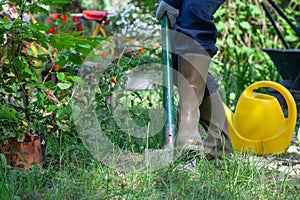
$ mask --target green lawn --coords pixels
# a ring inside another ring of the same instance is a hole
[[[108,167],[93,158],[83,146],[79,144],[66,147],[61,143],[60,157],[48,155],[44,168],[37,168],[30,170],[7,168],[2,160],[0,184],[0,199],[94,199],[300,199],[300,182],[299,175],[291,175],[279,171],[279,167],[269,168],[269,162],[275,158],[274,156],[262,157],[247,156],[236,153],[233,156],[222,161],[217,160],[209,161],[205,159],[200,159],[197,161],[196,170],[192,172],[185,171],[175,165],[171,165],[166,168],[155,171],[136,171],[126,172]],[[292,164],[288,169],[292,169]]]

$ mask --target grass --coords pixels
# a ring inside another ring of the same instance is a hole
[[[256,157],[253,161],[253,155],[246,155],[235,153],[231,157],[221,161],[217,160],[209,161],[205,159],[200,159],[197,161],[196,170],[192,172],[186,172],[174,165],[155,171],[148,170],[127,172],[112,168],[103,164],[92,156],[82,143],[77,134],[73,135],[69,132],[47,137],[48,144],[45,164],[43,168],[38,167],[28,170],[7,167],[4,160],[1,158],[0,169],[1,173],[0,182],[0,199],[50,199],[96,199],[189,199],[262,199],[300,199],[300,180],[298,176],[291,176],[278,170],[278,168],[270,168],[267,162],[261,162],[262,158],[272,160],[273,158]],[[147,148],[148,142],[141,139],[135,139],[123,133],[114,125],[111,138],[118,142],[125,149],[140,152],[139,147]],[[150,142],[159,146],[160,140],[155,136]],[[146,124],[148,123],[147,114],[141,112],[141,115]],[[298,141],[300,138],[293,138]],[[0,158],[4,157],[0,153]],[[120,143],[121,139],[124,143]]]
[[[92,156],[82,143],[78,135],[70,134],[77,131],[73,130],[66,133],[61,133],[57,135],[48,136],[47,152],[45,165],[43,168],[37,167],[31,170],[27,170],[7,167],[3,158],[0,164],[1,175],[0,180],[0,199],[86,199],[192,199],[290,199],[300,199],[300,180],[298,176],[292,176],[281,172],[276,168],[270,168],[267,162],[259,162],[264,157],[259,157],[253,161],[253,156],[236,153],[222,161],[217,160],[209,161],[203,158],[197,161],[196,170],[192,172],[186,172],[174,165],[155,171],[146,170],[126,172],[106,166]],[[160,146],[161,135],[157,135],[149,140],[131,137],[119,130],[115,124],[110,129],[106,127],[108,136],[119,144],[124,149],[140,152],[151,142],[154,148]],[[133,115],[132,119],[140,119],[136,123],[149,124],[148,114],[144,113],[145,109],[138,110],[139,106],[132,106]],[[145,99],[150,94],[146,94],[139,99]],[[142,103],[138,102],[134,103],[138,105]]]
[[[197,161],[196,170],[192,172],[183,171],[174,165],[155,171],[144,170],[127,172],[111,168],[103,164],[89,153],[78,136],[71,134],[74,130],[47,137],[48,145],[45,166],[27,170],[7,167],[2,155],[0,154],[1,161],[0,166],[1,175],[0,180],[0,200],[5,199],[89,199],[189,199],[281,199],[300,199],[300,181],[299,177],[280,172],[277,168],[270,168],[267,162],[260,162],[260,157],[253,161],[253,156],[236,153],[222,161],[216,160],[210,161],[203,159]],[[98,118],[103,120],[103,127],[106,131],[106,135],[124,149],[142,153],[146,147],[154,148],[161,147],[161,135],[157,135],[149,139],[131,137],[118,127],[107,123],[106,104],[99,108]],[[144,94],[139,94],[138,99],[135,93],[128,94],[128,99],[117,103],[124,103],[124,108],[129,107],[131,119],[143,128],[148,125],[151,115],[146,110],[150,107],[155,108],[162,101],[149,91]],[[233,80],[234,84],[239,83],[239,91],[234,93],[238,95],[250,81],[237,81]],[[231,75],[230,71],[221,74]],[[224,88],[233,88],[226,84]],[[231,105],[235,101],[227,101]],[[225,81],[231,79],[225,77]],[[159,119],[156,114],[155,119]]]
[[[70,143],[69,137],[59,139],[61,155],[56,161],[53,157],[47,161],[44,168],[37,167],[31,170],[17,169],[8,168],[3,163],[1,167],[0,190],[0,199],[115,199],[300,199],[300,179],[296,177],[291,177],[274,169],[269,169],[268,166],[258,162],[253,162],[250,155],[242,155],[238,153],[227,159],[222,161],[217,160],[209,161],[205,159],[198,159],[195,172],[187,172],[171,165],[167,168],[155,171],[136,171],[126,172],[103,165],[99,161],[94,159],[84,147],[78,142],[72,141],[72,154],[70,149],[65,149],[65,143]],[[51,154],[47,157],[51,158]]]

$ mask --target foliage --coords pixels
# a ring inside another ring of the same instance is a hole
[[[142,10],[147,11],[154,11],[156,7],[155,8],[155,4],[159,2],[160,1],[144,0],[145,1],[139,0],[131,0],[129,1],[142,9]]]
[[[195,172],[187,173],[178,169],[176,165],[154,172],[146,170],[128,173],[113,169],[103,165],[93,158],[77,136],[71,117],[71,105],[70,96],[74,82],[85,84],[74,72],[82,65],[82,58],[88,59],[91,49],[97,48],[99,52],[94,56],[107,57],[106,48],[102,48],[98,38],[81,38],[80,33],[66,34],[62,33],[44,34],[51,28],[38,23],[34,24],[19,19],[12,21],[5,18],[0,20],[0,44],[4,43],[3,36],[9,32],[9,38],[1,48],[0,87],[0,138],[12,136],[23,137],[27,130],[28,134],[37,133],[52,133],[57,128],[55,132],[64,134],[49,134],[48,139],[47,161],[43,169],[33,169],[29,171],[8,168],[5,158],[0,152],[0,199],[142,199],[269,199],[299,199],[300,182],[298,177],[293,177],[279,171],[280,165],[270,171],[269,164],[273,157],[268,157],[268,163],[252,162],[253,156],[236,154],[222,161],[201,159],[197,164]],[[236,1],[228,0],[215,16],[215,20],[220,33],[218,44],[220,50],[211,69],[226,90],[227,104],[234,105],[241,91],[252,82],[264,79],[277,80],[277,72],[267,55],[259,49],[263,47],[274,48],[283,48],[257,0],[246,1]],[[102,126],[108,136],[123,149],[141,152],[147,147],[160,148],[162,137],[159,133],[149,140],[152,144],[148,147],[148,141],[133,137],[125,133],[116,122],[108,123],[114,114],[115,104],[106,104],[106,98],[111,96],[116,88],[125,88],[126,72],[133,70],[144,64],[160,63],[159,48],[151,43],[145,43],[146,47],[141,45],[135,49],[132,58],[116,54],[114,58],[109,57],[111,63],[106,70],[102,71],[97,94],[97,113]],[[146,110],[161,105],[161,90],[154,91],[137,91],[130,93],[120,93],[118,98],[128,97],[128,101],[117,101],[116,103],[128,106],[133,118],[141,127],[149,124],[149,114]],[[69,3],[69,0],[50,1],[41,0],[29,5],[24,1],[10,1],[16,3],[19,12],[48,13],[42,5],[56,6],[56,2]],[[286,38],[294,49],[300,45],[294,39],[292,30],[284,22],[281,27],[291,35]],[[40,77],[39,71],[45,70],[51,64],[47,77],[57,77],[58,84],[47,82]],[[38,47],[38,56],[34,56],[30,48],[23,48],[32,43],[46,49],[53,60],[49,63],[48,54]],[[142,10],[154,13],[153,1],[138,1],[138,5],[145,5]],[[291,11],[288,6],[287,13],[297,13]],[[139,13],[138,18],[145,19]],[[135,19],[130,15],[131,23]],[[293,171],[293,165],[288,170]],[[293,4],[298,0],[291,0]],[[283,164],[290,165],[290,161]],[[300,137],[298,132],[298,143]]]
[[[268,20],[263,9],[258,0],[244,1],[236,1],[228,0],[217,12],[215,15],[215,20],[219,33],[217,45],[219,49],[219,53],[215,58],[215,65],[212,69],[222,86],[222,91],[224,91],[224,100],[231,106],[235,105],[239,96],[245,87],[256,81],[263,80],[268,80],[279,81],[279,75],[268,55],[261,50],[263,48],[273,48],[282,49],[284,48],[275,31]],[[278,21],[281,29],[285,31],[285,38],[292,48],[298,48],[300,43],[291,28],[282,18],[277,15],[274,15],[276,21]],[[292,12],[287,8],[287,15]]]
[[[78,77],[74,76],[74,71],[78,66],[82,64],[82,60],[90,51],[92,47],[98,45],[97,41],[90,39],[83,39],[78,33],[70,34],[53,34],[47,35],[45,32],[50,28],[39,23],[31,23],[20,18],[28,12],[49,14],[44,8],[44,6],[55,6],[51,1],[45,1],[41,0],[33,3],[30,1],[13,1],[18,13],[18,18],[11,20],[6,16],[0,20],[0,38],[8,37],[6,41],[2,41],[0,77],[1,77],[0,116],[1,138],[12,137],[17,137],[22,140],[25,135],[42,134],[56,131],[58,127],[57,122],[61,122],[65,120],[70,120],[71,109],[69,102],[72,84],[77,81],[80,81]],[[57,72],[59,84],[54,84],[46,79],[55,77]],[[71,1],[65,0],[61,0],[54,3],[66,3]],[[61,69],[69,73],[58,73]],[[43,71],[43,77],[40,76]]]
[[[104,10],[105,6],[105,1],[103,0],[97,1],[97,3],[96,3],[92,0],[84,0],[86,1],[81,1],[82,6],[84,9],[91,10]]]
[[[156,95],[162,92],[157,91],[147,92],[140,91],[126,92],[127,73],[136,69],[140,69],[141,66],[148,66],[147,71],[152,70],[153,63],[160,63],[159,52],[159,44],[157,43],[159,36],[159,27],[153,17],[148,14],[146,15],[137,7],[133,5],[129,5],[128,7],[116,12],[109,16],[110,23],[108,27],[105,27],[109,35],[114,35],[110,41],[115,45],[110,44],[108,40],[104,42],[105,49],[99,49],[99,54],[95,55],[98,63],[100,59],[100,63],[104,60],[110,63],[104,70],[100,72],[99,89],[96,94],[97,103],[96,110],[101,128],[112,141],[124,149],[128,149],[140,152],[144,150],[147,142],[142,139],[129,136],[127,132],[119,126],[116,120],[115,108],[121,105],[129,109],[130,117],[136,122],[137,126],[148,126],[149,120],[149,115],[148,111],[150,108],[146,102],[150,102],[155,107],[161,105],[161,96]],[[154,139],[153,145],[160,145],[161,141],[161,135],[157,135]],[[115,91],[119,91],[118,95]],[[155,100],[151,102],[154,98]]]
[[[105,75],[105,79],[100,79],[99,86],[99,90],[96,94],[97,104],[96,110],[99,122],[106,135],[111,139],[111,141],[118,145],[123,149],[141,152],[145,150],[148,143],[148,138],[137,138],[130,135],[137,135],[142,131],[145,131],[139,135],[144,134],[148,131],[143,128],[148,126],[151,120],[149,114],[151,109],[159,108],[162,104],[161,94],[162,90],[155,91],[143,91],[139,90],[129,91],[126,87],[130,71],[134,74],[138,71],[145,72],[152,71],[158,69],[153,69],[153,63],[159,63],[160,59],[157,55],[156,49],[148,49],[141,47],[133,52],[132,56],[129,57],[122,54],[114,57],[114,61],[108,66],[102,74]],[[156,148],[161,145],[162,134],[158,134],[154,137],[150,138],[151,143]],[[132,120],[133,126],[120,123],[120,120]],[[128,133],[134,130],[133,134]]]

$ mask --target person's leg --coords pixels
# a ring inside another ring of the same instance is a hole
[[[178,58],[178,70],[180,76],[177,81],[177,86],[179,94],[180,100],[180,109],[178,117],[178,128],[176,141],[176,145],[185,149],[194,149],[203,150],[202,143],[201,139],[199,135],[198,128],[200,117],[199,107],[202,101],[204,94],[207,74],[211,59],[209,56],[198,54],[185,54]]]
[[[205,84],[212,56],[216,54],[217,49],[215,45],[217,33],[216,27],[212,21],[213,19],[213,15],[217,9],[225,0],[203,0],[199,1],[195,0],[184,0],[182,6],[181,12],[175,25],[172,34],[172,47],[174,54],[178,55],[178,62],[175,62],[174,67],[183,77],[187,81],[185,82],[179,80],[177,86],[179,91],[180,101],[180,109],[176,145],[182,145],[194,149],[203,150],[202,142],[199,136],[198,128],[200,117],[199,107],[201,104],[203,99],[205,88]]]
[[[224,107],[218,91],[218,86],[214,79],[212,75],[208,75],[207,81],[207,85],[209,92],[209,96],[205,97],[200,107],[201,118],[200,119],[200,123],[207,133],[207,137],[204,140],[203,147],[204,145],[204,152],[208,158],[220,157],[224,155],[228,155],[232,152],[232,148],[230,138],[230,134],[229,134],[227,121],[225,115]]]

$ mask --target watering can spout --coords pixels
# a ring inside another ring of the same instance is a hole
[[[233,147],[236,151],[247,152],[251,152],[255,154],[262,155],[278,153],[284,153],[289,146],[296,124],[297,112],[295,100],[288,90],[278,83],[270,81],[259,81],[247,87],[241,95],[237,103],[234,113],[223,103],[229,131]],[[279,103],[275,97],[269,95],[252,92],[260,87],[270,87],[276,89],[285,99],[288,109],[288,116],[286,119]]]

